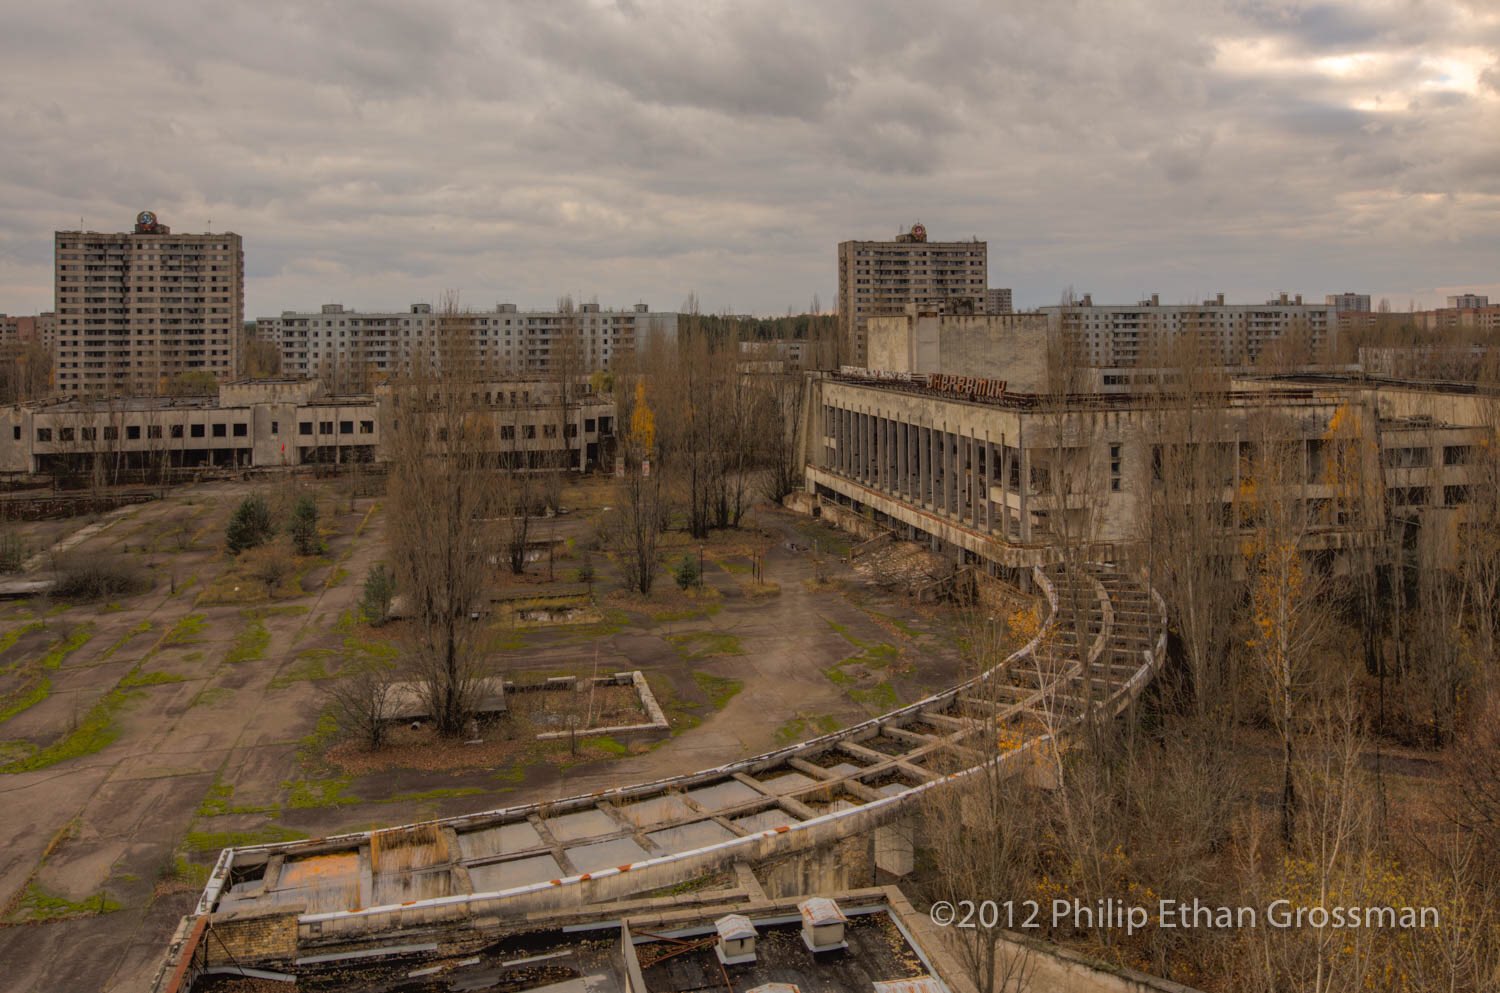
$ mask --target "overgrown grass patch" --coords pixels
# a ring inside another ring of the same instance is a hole
[[[328,659],[337,659],[337,653],[326,649],[313,649],[302,653],[284,669],[276,674],[269,683],[270,689],[281,689],[294,685],[299,682],[327,680],[338,676],[341,670],[336,663],[331,671],[327,665]]]
[[[710,705],[716,710],[722,710],[736,694],[742,690],[744,685],[742,681],[727,677],[723,677],[700,671],[693,671],[693,678],[708,699]]]
[[[225,663],[234,664],[263,658],[270,641],[269,631],[260,620],[254,619],[239,631],[224,659]]]
[[[178,883],[189,889],[200,890],[206,886],[212,869],[209,865],[193,862],[178,854],[162,874],[162,881]]]
[[[144,673],[133,671],[120,680],[119,687],[127,689],[145,687],[185,681],[185,677],[178,674],[162,671]]]
[[[178,620],[162,641],[163,645],[178,645],[195,643],[206,626],[206,615],[199,613],[192,613],[184,616]]]
[[[306,833],[287,828],[278,824],[269,824],[252,830],[219,832],[191,831],[184,837],[184,846],[189,852],[201,854],[213,853],[229,847],[244,847],[256,845],[304,840],[308,837]]]
[[[5,631],[0,637],[0,655],[12,648],[24,635],[41,627],[42,621],[31,621]]]
[[[340,733],[339,723],[334,713],[330,710],[325,710],[320,715],[312,730],[300,740],[297,754],[298,760],[305,765],[311,765],[320,761],[324,752],[336,741]]]
[[[450,787],[395,794],[384,801],[389,803],[416,802],[464,797],[480,794],[485,791],[479,787]],[[518,767],[517,772],[521,771]]]
[[[230,690],[224,687],[214,687],[204,686],[190,703],[188,707],[210,706],[230,696]]]
[[[51,681],[48,677],[42,676],[23,690],[0,702],[0,723],[3,723],[47,699],[50,695]]]
[[[775,740],[780,745],[787,745],[836,731],[840,726],[838,720],[830,715],[806,715],[793,718],[783,723],[775,732]]]
[[[122,905],[103,891],[75,902],[47,891],[35,883],[31,883],[17,904],[14,919],[22,921],[46,921],[110,913],[122,909]]]
[[[76,727],[58,740],[25,756],[0,767],[0,773],[18,773],[47,767],[74,758],[96,753],[115,741],[120,733],[113,718],[135,692],[119,684],[90,708]]]
[[[99,657],[101,661],[107,660],[112,657],[127,644],[136,637],[149,632],[152,628],[152,621],[146,620],[140,622],[124,634],[106,649]]]
[[[697,630],[666,635],[664,639],[673,645],[686,661],[696,661],[709,658],[744,654],[739,637],[731,633],[712,630]]]
[[[881,713],[896,709],[900,704],[900,698],[893,685],[887,681],[882,681],[868,689],[856,689],[848,691],[851,699],[860,704]]]
[[[352,777],[334,777],[325,779],[304,779],[283,781],[282,787],[287,790],[286,808],[291,809],[314,809],[346,805],[361,802],[359,798],[345,793],[352,782]]]
[[[63,640],[53,645],[40,661],[41,668],[49,670],[58,670],[66,658],[88,643],[94,637],[94,625],[89,621],[77,627]]]

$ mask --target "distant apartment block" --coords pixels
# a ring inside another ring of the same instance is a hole
[[[907,304],[966,307],[973,313],[983,313],[987,306],[987,242],[976,240],[964,242],[928,242],[926,229],[920,223],[893,241],[844,241],[838,246],[840,331],[845,345],[844,362],[864,366],[867,355],[867,321],[871,316],[904,315]]]
[[[132,232],[56,231],[55,240],[56,339],[54,357],[56,388],[65,394],[95,396],[153,395],[176,375],[203,371],[224,382],[235,375],[237,344],[244,313],[244,265],[242,241],[238,234],[174,234],[149,211],[142,211]]]
[[[1392,379],[1429,380],[1459,383],[1473,383],[1493,374],[1500,362],[1500,349],[1478,346],[1415,345],[1398,346],[1361,347],[1358,352],[1359,369],[1366,376]]]
[[[0,314],[0,345],[13,345],[38,344],[50,352],[55,342],[56,316],[54,312],[45,312],[39,315],[25,316],[15,316]]]
[[[1371,311],[1371,298],[1369,294],[1363,294],[1348,292],[1330,294],[1325,297],[1325,303],[1341,313],[1367,313]]]
[[[985,313],[991,315],[1001,315],[1013,313],[1013,299],[1012,290],[1008,288],[990,288],[985,291]]]
[[[1480,309],[1489,307],[1489,298],[1485,295],[1468,293],[1447,297],[1447,309],[1464,310]]]
[[[1155,295],[1134,305],[1095,305],[1087,295],[1079,305],[1042,307],[1053,330],[1062,332],[1076,349],[1080,361],[1089,366],[1124,369],[1172,362],[1173,345],[1195,337],[1204,359],[1231,368],[1254,366],[1275,342],[1300,345],[1309,357],[1325,356],[1334,346],[1337,333],[1337,310],[1331,305],[1304,304],[1301,297],[1284,294],[1263,304],[1226,304],[1221,293],[1216,299],[1188,305],[1163,305]]]
[[[1418,327],[1430,331],[1443,331],[1453,333],[1471,332],[1489,334],[1500,332],[1500,305],[1490,305],[1486,296],[1469,296],[1452,298],[1475,304],[1474,306],[1450,307],[1416,312],[1410,315],[1411,322]]]
[[[583,304],[573,311],[521,311],[513,304],[500,304],[492,311],[466,312],[456,317],[434,312],[430,304],[418,303],[401,312],[360,312],[329,303],[316,312],[285,311],[278,317],[256,318],[255,337],[275,343],[280,350],[283,376],[318,377],[340,389],[361,389],[395,375],[412,372],[421,355],[435,355],[444,330],[458,320],[469,333],[473,360],[489,375],[540,375],[608,369],[656,335],[667,341],[676,339],[678,314],[653,312],[645,303],[628,310],[605,310],[595,303]]]
[[[810,368],[814,350],[812,342],[798,339],[781,340],[752,340],[739,342],[739,369],[743,373],[780,374],[800,372]]]

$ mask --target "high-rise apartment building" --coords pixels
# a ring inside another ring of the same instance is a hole
[[[142,211],[131,232],[56,231],[55,237],[56,339],[54,362],[56,388],[66,394],[100,396],[158,394],[174,377],[186,373],[207,373],[222,381],[235,376],[238,339],[244,316],[244,266],[242,240],[238,234],[175,234],[150,211]]]
[[[839,244],[839,317],[844,346],[844,364],[864,365],[867,358],[866,323],[871,316],[903,315],[908,304],[935,306],[946,305],[954,311],[969,308],[972,313],[984,313],[988,301],[987,242],[976,240],[964,242],[928,242],[926,229],[920,223],[892,241],[846,241]]]
[[[1481,309],[1489,306],[1489,296],[1470,293],[1466,293],[1447,297],[1447,308],[1452,309]]]
[[[1013,313],[1013,296],[1011,288],[987,288],[985,296],[985,313],[989,315],[1004,315]]]
[[[1371,298],[1369,294],[1362,294],[1350,292],[1325,295],[1325,303],[1341,313],[1366,313],[1371,312]]]
[[[676,339],[678,314],[653,312],[644,302],[628,310],[605,310],[590,302],[569,311],[520,311],[515,304],[499,304],[494,310],[457,314],[470,333],[472,359],[489,375],[539,375],[607,369],[655,335],[669,342]],[[346,309],[340,304],[324,304],[318,312],[285,311],[278,317],[256,318],[255,336],[279,346],[282,375],[320,378],[337,390],[362,390],[395,374],[412,372],[417,356],[437,354],[439,337],[454,319],[433,311],[431,304],[420,303],[398,312],[364,312]]]

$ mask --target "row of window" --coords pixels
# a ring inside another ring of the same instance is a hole
[[[206,437],[206,428],[212,428],[211,436],[215,438],[227,438],[232,427],[232,437],[248,437],[248,425],[242,422],[229,425],[221,423],[206,425],[199,423],[189,425],[175,424],[167,426],[170,438],[183,438],[186,426],[188,437],[197,438]],[[119,426],[107,425],[101,428],[90,426],[75,427],[65,426],[56,429],[57,442],[64,443],[77,441],[90,442],[99,440],[101,429],[103,441],[119,440]],[[50,427],[37,427],[35,440],[40,443],[49,443],[53,441],[54,429]],[[126,440],[139,440],[142,436],[143,425],[125,425],[125,436]],[[159,439],[163,437],[164,425],[144,425],[147,439]],[[13,439],[20,440],[20,427],[13,427]]]
[[[355,434],[355,422],[348,420],[337,421],[339,435]],[[334,435],[334,421],[318,421],[317,426],[317,434],[322,435]],[[358,425],[358,433],[365,435],[374,433],[374,420],[359,420]],[[298,435],[308,436],[313,434],[314,423],[310,421],[299,422]],[[279,433],[279,422],[273,420],[271,430],[273,435]]]

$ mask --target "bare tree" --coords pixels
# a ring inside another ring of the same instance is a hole
[[[1295,837],[1297,801],[1295,778],[1296,742],[1301,729],[1303,705],[1313,690],[1313,648],[1328,617],[1320,598],[1323,578],[1304,561],[1302,549],[1314,526],[1303,491],[1306,481],[1306,452],[1294,421],[1271,411],[1259,411],[1250,422],[1252,438],[1248,464],[1242,469],[1238,512],[1249,529],[1244,546],[1250,583],[1251,661],[1266,703],[1267,715],[1280,740],[1282,755],[1282,837],[1289,846]]]
[[[475,411],[471,317],[459,310],[455,296],[449,295],[438,318],[434,351],[415,360],[412,374],[393,388],[389,416],[390,461],[388,527],[391,557],[406,606],[409,663],[427,698],[439,734],[456,735],[463,730],[484,672],[484,661],[475,646],[479,610],[492,551],[485,522],[493,505],[493,488],[484,467],[494,422]]]
[[[361,664],[354,672],[331,681],[325,691],[338,725],[346,734],[359,738],[372,750],[378,750],[384,744],[389,723],[389,711],[394,681],[394,670],[387,662],[376,660]]]
[[[1145,528],[1144,541],[1152,582],[1166,601],[1189,679],[1188,693],[1193,711],[1200,716],[1232,706],[1235,698],[1231,666],[1230,634],[1238,599],[1230,511],[1234,481],[1235,446],[1223,399],[1227,385],[1196,339],[1184,340],[1160,380],[1146,434],[1151,445],[1151,469],[1138,477],[1147,491],[1140,498]]]
[[[756,422],[764,425],[766,471],[763,486],[765,497],[778,503],[801,486],[804,461],[800,435],[801,423],[806,403],[807,385],[802,375],[782,374],[771,378],[766,389],[761,415]]]
[[[1475,403],[1482,434],[1479,442],[1468,450],[1469,476],[1468,502],[1464,509],[1459,546],[1461,567],[1474,619],[1477,653],[1482,659],[1495,659],[1500,648],[1500,373],[1492,360],[1482,375]],[[1494,358],[1500,361],[1500,349]]]
[[[923,874],[923,896],[931,903],[942,901],[957,907],[991,901],[1000,906],[1023,907],[1032,892],[1043,840],[1045,808],[1032,799],[1032,785],[1016,773],[1023,768],[1013,753],[1025,745],[1025,725],[1001,726],[994,715],[1009,701],[999,689],[1002,678],[998,672],[972,683],[966,696],[974,701],[964,719],[970,728],[950,752],[933,756],[938,771],[963,773],[943,788],[929,791],[921,807],[921,845],[933,871]],[[979,993],[1022,993],[1035,966],[1026,946],[1006,941],[1001,930],[1022,928],[1025,916],[976,913],[964,925],[946,929],[959,962]],[[1001,624],[977,608],[965,617],[968,670],[977,678],[1001,664],[1012,644]]]
[[[622,435],[618,459],[622,459],[624,476],[620,483],[621,505],[611,524],[610,540],[621,557],[628,586],[643,595],[649,595],[659,569],[657,547],[667,514],[662,463],[652,461],[656,449],[656,420],[645,378],[635,378],[632,397],[628,405],[619,405],[621,419],[628,418],[628,426]]]

